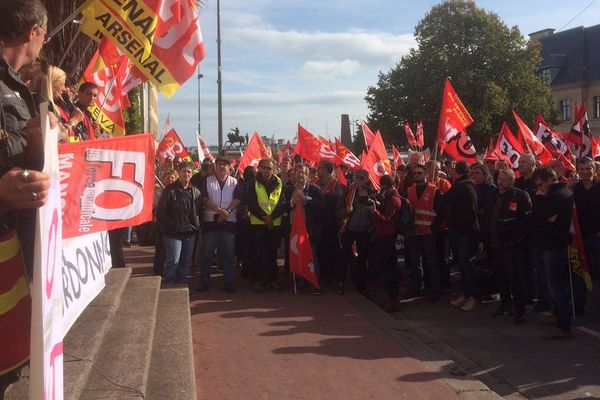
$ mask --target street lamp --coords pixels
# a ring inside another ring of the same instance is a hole
[[[217,0],[217,44],[218,66],[218,77],[217,81],[218,87],[218,145],[219,153],[221,153],[223,146],[223,126],[222,103],[222,79],[221,72],[222,74],[221,57],[221,45],[220,22],[220,0]]]

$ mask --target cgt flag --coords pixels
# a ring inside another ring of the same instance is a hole
[[[403,129],[404,129],[407,140],[407,142],[410,146],[417,147],[418,145],[417,139],[415,137],[409,123],[406,120],[403,124]]]
[[[473,119],[457,95],[452,86],[449,79],[446,79],[445,83],[438,128],[438,135],[437,140],[441,153],[444,147],[453,137],[457,136],[469,126],[473,123]]]
[[[401,154],[394,144],[393,146],[392,144],[393,159],[394,159],[395,168],[397,168],[402,165],[404,164]]]
[[[523,139],[533,154],[541,163],[545,165],[553,159],[552,155],[544,145],[517,114],[514,110],[513,115],[517,123],[518,129],[518,136]]]
[[[368,171],[370,180],[373,186],[378,191],[380,187],[379,181],[382,176],[387,175],[391,175],[392,171],[391,166],[385,146],[380,131],[375,136],[367,154],[363,161],[362,169],[363,168]]]
[[[445,153],[453,159],[457,161],[465,161],[471,165],[477,162],[477,152],[468,134],[464,130],[450,138],[442,148],[444,153]]]
[[[151,220],[154,189],[155,157],[153,134],[140,134],[116,138],[59,145],[61,195],[63,218],[63,238],[69,238],[91,233],[138,225]]]
[[[202,164],[203,160],[207,158],[213,161],[215,160],[215,158],[210,151],[210,150],[199,133],[197,129],[196,132],[197,149],[198,153],[198,161]]]
[[[375,136],[375,135],[367,125],[364,121],[361,125],[362,127],[363,137],[364,137],[366,148],[368,149],[371,145]]]
[[[294,218],[292,224],[290,235],[289,254],[290,271],[301,276],[310,282],[318,289],[319,287],[319,282],[316,269],[314,263],[314,258],[311,243],[308,234],[305,221],[304,208],[300,203],[295,209]]]
[[[159,144],[157,150],[157,155],[163,166],[167,158],[171,158],[180,157],[185,161],[192,162],[192,159],[180,138],[176,132],[175,129],[171,129],[163,138]]]
[[[588,264],[583,240],[578,219],[578,215],[574,204],[572,221],[570,231],[572,235],[572,241],[568,248],[570,266],[573,272],[581,277],[584,281],[588,291],[592,291],[593,286]]]
[[[520,142],[516,139],[505,121],[502,126],[496,143],[495,154],[502,160],[506,161],[514,171],[518,168],[520,156],[526,152]]]
[[[199,26],[199,19],[195,2],[191,0],[145,0],[129,1],[87,0],[79,9],[84,16],[81,31],[95,40],[106,37],[114,43],[135,65],[139,72],[151,82],[169,99],[196,71],[198,63],[205,57],[205,49]]]
[[[240,159],[238,167],[238,171],[243,172],[246,167],[250,165],[257,168],[259,161],[264,158],[271,158],[270,153],[262,140],[257,132],[254,132],[243,155]]]
[[[306,129],[300,124],[298,124],[297,143],[294,151],[303,158],[314,163],[317,163],[323,160],[332,162],[333,164],[338,165],[344,163],[343,161],[329,145],[315,136],[315,135]]]
[[[422,120],[417,123],[417,128],[415,136],[417,143],[417,147],[421,148],[424,147],[424,133]]]

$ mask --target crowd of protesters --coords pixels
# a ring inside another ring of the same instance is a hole
[[[179,179],[166,187],[157,203],[156,216],[162,235],[155,257],[155,272],[164,276],[166,283],[184,283],[190,268],[198,271],[200,277],[199,292],[211,289],[211,268],[217,261],[222,264],[224,277],[223,290],[234,292],[234,272],[236,264],[257,294],[267,290],[281,290],[281,277],[289,272],[289,246],[291,223],[297,204],[303,204],[307,229],[311,242],[320,288],[297,277],[297,286],[317,295],[323,290],[344,294],[349,281],[362,294],[374,300],[376,287],[383,287],[387,296],[378,304],[387,312],[399,310],[401,299],[422,296],[429,302],[438,302],[450,290],[452,266],[458,269],[461,293],[450,303],[466,313],[475,310],[481,301],[499,293],[499,304],[492,317],[511,315],[516,326],[524,322],[526,305],[533,305],[534,312],[553,311],[553,317],[543,322],[553,327],[547,339],[571,338],[572,309],[576,314],[585,312],[586,288],[582,276],[570,273],[568,249],[572,239],[571,223],[574,203],[578,214],[590,271],[594,280],[598,279],[600,256],[600,178],[599,162],[584,157],[576,162],[576,171],[568,171],[560,161],[541,167],[530,153],[523,155],[515,172],[502,161],[486,159],[471,166],[464,162],[425,160],[423,153],[409,153],[408,164],[379,179],[380,191],[374,190],[368,171],[343,168],[348,187],[337,179],[334,165],[325,160],[312,167],[300,158],[285,157],[278,163],[271,159],[262,159],[257,165],[238,172],[230,158],[221,155],[214,162],[206,158],[196,174],[191,176],[193,165],[176,160],[174,168],[179,172]],[[169,168],[164,173],[175,180],[175,171]],[[285,254],[283,265],[278,265],[278,256]],[[399,237],[403,238],[404,248],[399,251]]]

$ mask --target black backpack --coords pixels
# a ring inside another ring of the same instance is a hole
[[[400,210],[396,213],[394,221],[397,233],[401,235],[406,235],[410,232],[413,227],[414,223],[414,216],[411,210],[410,203],[408,199],[402,196],[400,196],[402,204]]]

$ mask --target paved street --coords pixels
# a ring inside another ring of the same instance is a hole
[[[599,371],[600,363],[600,298],[596,292],[591,298],[587,314],[576,321],[575,339],[564,342],[547,342],[539,338],[547,329],[536,323],[543,315],[530,313],[524,326],[514,326],[510,317],[493,319],[489,317],[497,303],[482,304],[474,313],[465,313],[449,305],[450,294],[438,303],[430,304],[421,299],[404,301],[401,312],[391,315],[381,312],[375,305],[356,293],[340,296],[327,289],[321,297],[308,294],[292,295],[290,286],[282,293],[268,291],[261,295],[252,292],[248,283],[238,278],[235,295],[222,292],[218,276],[209,292],[192,295],[191,306],[198,399],[332,399],[393,399],[397,398],[418,399],[498,399],[496,393],[507,399],[600,399]],[[127,249],[127,255],[137,275],[150,273],[151,247]]]

